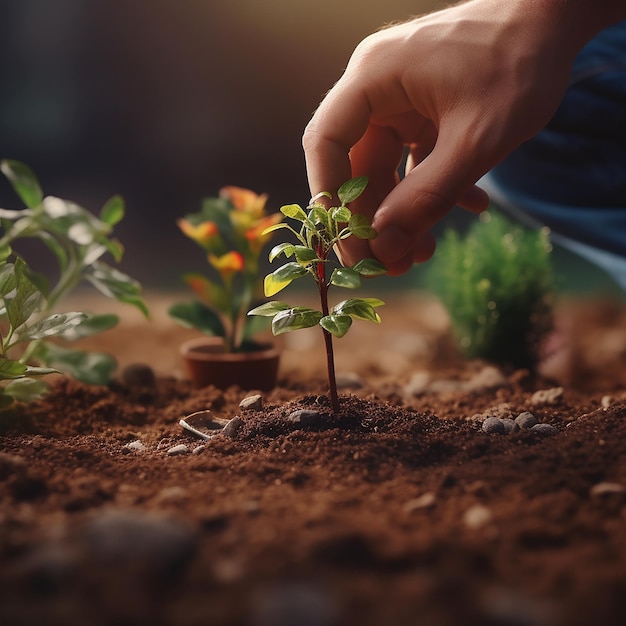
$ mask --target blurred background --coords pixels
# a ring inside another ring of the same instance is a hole
[[[177,287],[181,269],[201,269],[197,251],[175,227],[175,219],[199,208],[203,196],[215,195],[222,185],[239,185],[270,194],[269,209],[278,209],[282,204],[309,200],[300,140],[303,129],[326,90],[337,80],[357,42],[381,26],[441,6],[433,0],[127,0],[5,0],[0,3],[0,84],[0,158],[15,158],[30,164],[40,179],[45,193],[71,199],[95,212],[114,192],[123,195],[127,204],[127,217],[115,230],[127,249],[122,268],[148,287]],[[568,255],[558,262],[574,269],[575,281],[565,280],[565,286],[610,286],[609,280]],[[22,208],[4,178],[0,182],[0,207]],[[466,217],[458,212],[449,218],[462,224]]]

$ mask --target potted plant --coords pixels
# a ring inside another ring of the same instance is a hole
[[[279,362],[279,350],[270,344],[257,342],[252,338],[264,326],[246,316],[247,311],[262,298],[263,281],[258,269],[260,255],[270,236],[265,230],[281,221],[281,213],[268,214],[266,210],[267,195],[234,186],[221,188],[218,197],[205,198],[200,211],[186,215],[177,222],[181,231],[202,249],[208,262],[210,274],[194,272],[183,274],[183,280],[197,296],[194,301],[177,303],[169,308],[168,314],[181,325],[201,331],[204,335],[186,342],[180,347],[188,375],[197,386],[214,385],[222,389],[235,384],[247,389],[269,390],[275,386]]]

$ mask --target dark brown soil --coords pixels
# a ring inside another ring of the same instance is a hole
[[[0,625],[64,625],[362,626],[385,625],[577,626],[625,624],[626,620],[626,311],[618,302],[563,302],[558,314],[566,346],[546,364],[542,379],[521,371],[499,372],[480,362],[463,363],[451,348],[444,314],[431,300],[393,300],[380,327],[361,324],[336,345],[343,383],[341,415],[330,414],[325,395],[323,356],[313,334],[295,333],[286,341],[279,388],[264,394],[262,410],[241,410],[238,404],[250,390],[193,389],[181,374],[175,346],[190,334],[171,325],[162,313],[164,302],[155,299],[155,319],[150,325],[132,317],[101,341],[100,347],[116,354],[122,367],[147,362],[158,376],[153,386],[130,373],[105,390],[60,379],[47,399],[0,417]],[[244,423],[233,437],[219,435],[205,443],[180,428],[179,418],[204,408],[225,419],[240,415]],[[555,429],[551,435],[525,429],[506,435],[484,433],[481,422],[490,415],[514,418],[525,410]],[[311,426],[298,426],[287,417],[299,408],[318,411],[319,419]],[[172,456],[167,450],[184,443],[189,453]],[[533,394],[552,389],[542,400]]]

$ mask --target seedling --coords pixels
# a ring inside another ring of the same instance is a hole
[[[551,247],[547,229],[533,231],[512,223],[500,214],[485,211],[463,239],[453,230],[446,231],[433,259],[428,277],[431,290],[440,297],[450,316],[454,332],[460,348],[468,357],[481,358],[500,364],[533,369],[537,362],[541,340],[551,328],[551,297],[553,290],[553,276],[550,258]]]
[[[47,374],[63,371],[84,382],[95,384],[107,384],[117,365],[115,359],[107,354],[81,351],[47,341],[52,338],[70,341],[98,333],[117,325],[118,317],[111,314],[89,315],[82,312],[57,313],[53,312],[81,281],[88,281],[104,295],[135,306],[147,315],[147,309],[141,297],[139,283],[99,259],[108,252],[118,262],[124,250],[119,242],[109,237],[113,227],[124,217],[124,202],[119,196],[112,197],[103,207],[98,218],[73,202],[50,196],[44,197],[39,182],[29,167],[15,160],[2,160],[0,169],[27,207],[21,210],[0,209],[0,409],[9,405],[15,400],[31,401],[47,393],[48,385],[40,378]],[[52,281],[50,275],[37,272],[15,248],[18,239],[33,238],[40,240],[58,261],[58,277]]]
[[[218,197],[205,199],[199,212],[189,214],[178,221],[179,228],[204,251],[212,273],[211,277],[195,272],[184,274],[183,280],[197,296],[198,300],[174,304],[169,310],[169,315],[181,325],[188,328],[194,328],[206,334],[223,338],[225,352],[246,351],[253,348],[252,337],[260,325],[245,317],[249,308],[262,297],[262,277],[259,271],[259,258],[263,248],[269,239],[267,228],[284,218],[280,213],[268,214],[265,209],[267,197],[239,187],[229,186],[221,189]]]
[[[300,205],[294,204],[283,206],[280,213],[300,224],[299,230],[284,221],[266,229],[265,234],[280,229],[287,229],[294,235],[298,243],[281,243],[273,247],[269,255],[270,263],[283,254],[287,259],[294,258],[264,278],[264,292],[267,297],[275,295],[295,280],[308,275],[312,276],[318,288],[321,311],[301,306],[294,307],[282,301],[270,301],[249,311],[248,315],[258,315],[272,318],[272,331],[274,335],[320,325],[325,342],[330,398],[333,410],[336,414],[340,409],[335,372],[332,336],[341,338],[349,331],[354,318],[379,323],[381,319],[375,309],[385,303],[377,298],[352,298],[341,301],[333,307],[329,307],[328,291],[331,286],[353,289],[360,288],[362,276],[370,277],[385,274],[386,268],[375,259],[362,259],[351,267],[342,267],[337,261],[331,272],[327,271],[333,262],[331,256],[335,245],[351,236],[361,239],[373,239],[377,234],[365,216],[351,212],[347,205],[360,197],[367,184],[367,177],[357,177],[343,184],[337,192],[340,205],[328,209],[319,201],[323,196],[332,200],[333,195],[325,191],[313,198],[305,211]]]

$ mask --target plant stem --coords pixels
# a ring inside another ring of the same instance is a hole
[[[340,409],[335,373],[333,343],[331,333],[322,328],[325,344],[327,363],[330,401],[334,414],[338,413]],[[329,315],[328,296],[328,286],[325,279],[325,264],[322,262],[317,262],[317,280],[319,291],[322,312],[323,316]]]

